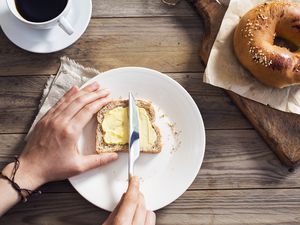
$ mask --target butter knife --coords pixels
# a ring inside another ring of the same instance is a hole
[[[129,140],[128,142],[129,144],[128,172],[128,181],[132,175],[133,177],[134,175],[134,165],[135,161],[139,158],[140,152],[140,140],[139,127],[138,112],[135,99],[131,92],[129,92]]]

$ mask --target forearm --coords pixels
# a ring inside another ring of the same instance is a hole
[[[20,197],[16,191],[14,190],[8,180],[0,179],[0,197],[1,201],[0,208],[0,216],[1,216],[18,202],[20,201]]]
[[[11,208],[19,202],[21,201],[21,197],[19,193],[13,188],[11,183],[8,180],[0,178],[0,197],[1,201],[0,208],[0,216],[1,216]],[[34,190],[38,188],[40,185],[42,183],[34,179],[30,170],[26,165],[26,163],[21,161],[20,166],[16,173],[15,178],[15,183],[19,185],[20,188],[25,188],[30,190]],[[10,163],[2,170],[2,174],[10,178],[13,170],[14,164],[15,163]]]

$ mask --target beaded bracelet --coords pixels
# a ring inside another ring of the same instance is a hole
[[[7,180],[17,192],[20,196],[22,201],[25,202],[27,202],[29,197],[34,194],[39,194],[43,193],[39,190],[37,190],[33,191],[28,189],[22,188],[15,182],[15,176],[18,169],[19,169],[20,163],[17,157],[15,157],[14,165],[12,173],[11,178],[10,178],[6,176],[1,172],[0,173],[0,178]]]

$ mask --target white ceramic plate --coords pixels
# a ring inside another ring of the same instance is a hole
[[[147,207],[152,210],[156,210],[169,204],[183,194],[192,183],[198,173],[203,159],[205,148],[205,131],[203,121],[197,106],[186,90],[179,84],[168,76],[156,71],[144,68],[134,67],[126,67],[111,70],[103,73],[88,81],[86,85],[94,81],[98,81],[102,87],[110,89],[112,94],[111,96],[114,100],[120,98],[128,99],[128,92],[131,91],[137,98],[149,100],[154,103],[157,113],[157,124],[161,130],[163,145],[162,153],[156,154],[142,154],[138,160],[135,167],[135,172],[141,179],[141,190],[145,197]],[[70,178],[70,182],[81,195],[96,206],[111,211],[116,205],[127,188],[127,153],[119,153],[119,159],[111,164],[104,166],[74,177]],[[96,119],[94,118],[85,128],[81,137],[78,143],[78,147],[83,154],[93,154],[95,151],[95,139]],[[175,123],[175,128],[179,134],[174,136],[171,128],[168,124],[169,120]]]
[[[89,23],[91,17],[92,9],[92,0],[73,0],[70,11],[66,18],[74,28],[74,33],[71,35],[66,34],[61,28],[57,26],[51,29],[44,30],[38,29],[34,29],[26,26],[13,15],[9,10],[7,5],[6,0],[0,0],[0,24],[4,33],[14,44],[23,49],[31,52],[38,53],[49,53],[58,51],[63,49],[71,45],[80,38],[86,29]]]

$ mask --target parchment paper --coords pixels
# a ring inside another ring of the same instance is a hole
[[[291,112],[296,114],[300,114],[300,85],[297,85],[281,89],[273,88],[263,85],[258,81],[245,69],[242,66],[238,61],[234,53],[233,46],[233,32],[240,19],[245,13],[258,4],[267,1],[261,0],[231,0],[227,11],[225,15],[219,32],[210,54],[204,77],[204,82],[232,91],[242,96],[269,106],[276,109],[287,112]],[[298,1],[294,0],[294,2],[300,2]]]

